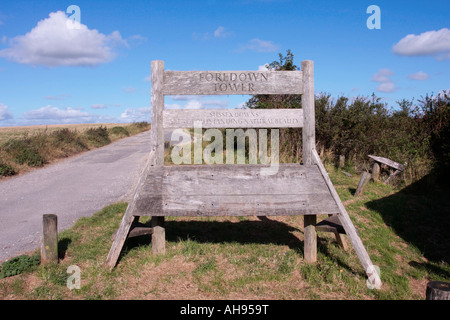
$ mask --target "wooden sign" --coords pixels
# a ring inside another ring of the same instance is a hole
[[[238,94],[243,95],[270,94],[302,94],[303,90],[302,79],[303,75],[301,71],[201,71],[166,71],[164,74],[164,81],[163,94],[168,95],[234,95]]]
[[[189,110],[183,109],[181,110],[165,110],[163,114],[163,127],[166,129],[189,128],[193,128],[196,122],[200,122],[203,128],[286,128],[288,127],[299,128],[303,127],[303,109],[257,109],[253,110],[243,109],[224,109],[220,110],[214,109],[201,109]]]
[[[105,263],[111,268],[115,266],[124,243],[140,216],[152,216],[152,249],[154,254],[165,253],[165,239],[164,216],[239,216],[304,215],[304,258],[307,263],[316,262],[317,256],[316,215],[321,214],[336,215],[341,223],[367,274],[372,287],[381,285],[381,281],[347,212],[331,182],[315,149],[314,82],[313,61],[302,61],[302,71],[164,71],[164,61],[152,61],[152,116],[150,150],[148,163],[140,178],[133,197],[128,206]],[[164,166],[164,129],[194,128],[199,124],[204,128],[302,128],[302,152],[303,164],[276,164],[277,170],[272,174],[262,174],[261,169],[266,165],[254,164],[178,165]],[[226,94],[256,95],[261,94],[302,94],[302,109],[273,109],[269,110],[239,109],[213,110],[164,110],[164,95],[222,95]]]

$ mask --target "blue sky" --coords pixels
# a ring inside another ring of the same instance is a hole
[[[256,70],[277,59],[279,54],[291,49],[299,67],[302,60],[315,60],[315,94],[328,93],[336,98],[340,95],[351,97],[377,95],[393,108],[401,98],[416,99],[450,88],[450,1],[296,1],[292,0],[166,1],[6,1],[0,2],[0,126],[93,122],[91,123],[149,121],[150,99],[150,64],[152,60],[164,60],[166,69],[175,70]],[[166,107],[171,108],[233,108],[241,106],[249,96],[166,97]],[[81,15],[79,29],[68,30],[66,9],[71,5],[79,6]],[[371,4],[380,7],[381,29],[369,29],[366,22],[372,15],[366,11]]]

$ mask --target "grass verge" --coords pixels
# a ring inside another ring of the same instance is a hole
[[[170,217],[166,219],[166,256],[153,256],[149,235],[127,240],[117,266],[111,273],[103,265],[112,242],[111,236],[117,228],[126,209],[127,203],[118,203],[105,208],[91,217],[79,219],[73,227],[59,234],[60,264],[35,266],[20,275],[0,279],[0,299],[278,299],[395,299],[399,300],[424,299],[427,282],[433,280],[450,281],[448,243],[440,240],[446,237],[449,219],[440,212],[448,206],[448,200],[435,190],[416,192],[421,187],[399,191],[380,183],[370,183],[361,197],[352,196],[360,177],[348,177],[338,170],[328,167],[329,174],[355,225],[374,264],[380,267],[383,285],[380,291],[367,289],[365,274],[353,249],[346,252],[336,243],[333,235],[319,232],[317,264],[305,264],[303,257],[303,220],[302,216],[257,218],[253,217]],[[77,265],[81,271],[81,288],[70,290],[65,286],[69,275],[65,272],[70,265]],[[148,218],[142,217],[140,222],[149,223]]]

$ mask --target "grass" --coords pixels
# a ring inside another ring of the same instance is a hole
[[[0,127],[0,178],[10,176],[29,171],[37,167],[41,167],[52,162],[89,150],[103,146],[119,139],[145,131],[150,127],[147,122],[122,125],[112,124],[90,124],[47,126],[13,127]]]
[[[446,240],[449,218],[438,210],[448,207],[448,200],[435,190],[416,192],[418,188],[397,190],[378,182],[368,184],[364,193],[356,198],[353,193],[359,181],[359,176],[348,177],[334,167],[327,167],[331,178],[359,233],[374,264],[380,267],[383,284],[381,290],[369,290],[366,285],[366,276],[353,249],[346,252],[337,244],[332,234],[319,233],[317,264],[305,264],[303,257],[303,218],[299,216],[281,216],[264,218],[250,217],[167,217],[166,222],[166,255],[152,256],[150,236],[128,239],[115,269],[110,272],[103,265],[112,242],[111,236],[117,228],[127,207],[127,203],[118,203],[107,207],[90,217],[79,219],[73,227],[59,234],[60,263],[56,265],[40,265],[24,273],[0,280],[0,299],[249,299],[332,299],[407,300],[424,299],[427,282],[433,280],[450,281],[448,245]],[[72,264],[81,268],[81,290],[66,288],[67,269]],[[141,222],[149,223],[149,218],[141,216]]]

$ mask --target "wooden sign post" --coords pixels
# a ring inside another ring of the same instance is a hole
[[[115,237],[105,264],[112,269],[116,264],[124,243],[140,216],[152,216],[152,251],[156,254],[165,252],[164,216],[243,216],[304,215],[304,256],[307,263],[314,263],[317,258],[317,237],[315,225],[319,214],[337,215],[372,284],[380,285],[381,281],[350,219],[327,174],[315,149],[314,69],[312,60],[302,61],[302,71],[164,71],[164,61],[152,61],[151,133],[150,152],[148,162],[141,176]],[[231,164],[164,166],[164,129],[193,128],[200,121],[203,128],[302,128],[303,164],[278,164],[277,173],[268,175],[261,174],[262,164]],[[302,94],[302,109],[242,110],[233,109],[219,110],[164,110],[164,95],[221,95],[226,94],[254,95],[261,94]]]

